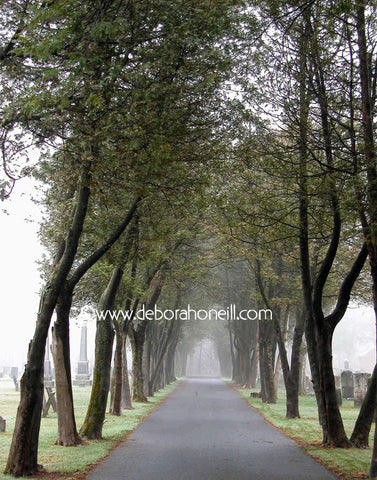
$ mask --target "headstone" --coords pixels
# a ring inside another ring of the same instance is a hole
[[[354,374],[354,405],[355,407],[359,407],[361,406],[365,396],[368,386],[368,379],[372,376],[368,373],[358,372]]]
[[[19,391],[18,374],[18,367],[11,367],[10,372],[10,377],[11,377],[13,381],[15,386],[15,390],[18,391]]]
[[[0,432],[5,432],[6,430],[6,420],[4,419],[0,416]]]
[[[338,406],[342,406],[342,392],[341,388],[336,388],[336,392],[337,402]]]
[[[85,321],[81,328],[80,356],[80,359],[77,365],[77,373],[75,378],[74,385],[83,386],[90,386],[92,383],[90,379],[89,367],[89,363],[87,359],[87,325]]]
[[[53,370],[51,365],[50,356],[50,351],[49,340],[47,336],[46,350],[45,354],[44,367],[44,384],[45,386],[54,387],[54,381]]]
[[[350,370],[349,363],[349,362],[346,358],[344,361],[344,370]]]
[[[354,379],[352,371],[348,370],[345,370],[341,372],[341,383],[342,395],[343,399],[353,399],[354,397]]]

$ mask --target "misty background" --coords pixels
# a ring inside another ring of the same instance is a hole
[[[15,189],[9,200],[2,203],[0,215],[1,243],[0,254],[1,276],[0,367],[17,366],[21,375],[26,359],[28,344],[33,335],[38,308],[41,278],[37,263],[44,253],[38,238],[39,223],[41,219],[40,207],[31,200],[36,193],[34,180],[22,179],[16,183]],[[334,370],[337,374],[343,369],[347,361],[351,370],[372,372],[376,359],[376,333],[373,307],[351,306],[335,331],[333,343]],[[219,361],[212,342],[208,339],[204,339],[195,345],[188,359],[187,375],[220,375]],[[71,337],[72,367],[75,372],[79,354],[81,326],[84,320],[88,321],[88,359],[92,367],[94,358],[94,344],[96,320],[94,315],[83,314],[71,322]],[[223,322],[218,322],[217,328],[225,328]]]

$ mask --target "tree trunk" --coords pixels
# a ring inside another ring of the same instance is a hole
[[[287,392],[286,418],[300,418],[299,409],[299,391],[301,367],[301,351],[304,329],[304,314],[297,308],[296,319],[296,323],[292,346],[291,361],[291,365],[285,384]]]
[[[114,334],[114,328],[110,317],[107,314],[105,318],[97,317],[97,326],[95,344],[95,358],[93,376],[93,384],[89,404],[84,422],[79,433],[84,437],[90,439],[98,439],[102,438],[102,430],[105,417],[108,396],[110,384],[110,376]],[[115,268],[109,283],[99,302],[99,312],[105,312],[114,309],[115,296],[118,290],[123,273],[122,268]]]
[[[161,347],[158,352],[158,357],[155,361],[154,370],[151,376],[149,383],[149,391],[154,393],[155,389],[155,385],[157,377],[160,374],[163,361],[166,354],[168,350],[169,344],[172,340],[174,331],[175,323],[177,320],[172,319],[168,328],[165,338]]]
[[[261,385],[262,401],[266,403],[276,403],[277,399],[274,381],[273,354],[272,356],[273,330],[271,323],[262,319],[259,323],[259,345],[260,367]]]
[[[326,419],[328,438],[327,444],[334,447],[341,448],[346,448],[350,447],[350,443],[345,432],[342,418],[340,412],[336,392],[335,379],[332,366],[332,334],[328,328],[324,327],[321,333],[318,337],[318,349],[320,376],[320,380],[321,396],[324,400],[325,404]]]
[[[143,371],[143,353],[145,338],[145,331],[146,325],[144,322],[144,325],[139,327],[139,329],[131,334],[130,337],[132,349],[132,353],[133,363],[132,367],[133,379],[133,384],[132,401],[137,402],[147,402],[147,399],[144,393],[144,387],[143,382],[144,378]]]
[[[122,370],[123,362],[123,338],[122,338],[120,326],[116,324],[115,332],[116,334],[116,346],[114,354],[114,373],[113,378],[114,384],[112,390],[113,393],[111,398],[110,407],[110,415],[121,416],[122,412],[122,380],[123,374]]]
[[[371,68],[367,43],[366,32],[365,11],[367,4],[366,0],[359,0],[356,11],[359,55],[359,67],[361,90],[364,143],[364,149],[366,164],[369,220],[368,225],[365,220],[365,216],[361,214],[361,221],[363,225],[364,236],[368,246],[368,252],[371,269],[371,273],[373,288],[373,301],[377,327],[377,234],[376,230],[377,218],[377,188],[376,155],[375,148],[373,118],[374,108],[371,87],[373,83],[370,78],[370,74]],[[374,437],[374,443],[370,470],[369,474],[371,478],[377,477],[377,428]],[[375,421],[377,422],[377,409],[376,411]]]
[[[324,405],[320,392],[320,385],[317,340],[312,305],[312,283],[310,261],[308,211],[309,200],[308,185],[308,130],[309,98],[307,90],[307,66],[309,45],[311,40],[310,13],[307,9],[304,15],[304,19],[300,34],[299,64],[300,72],[299,80],[300,100],[299,133],[299,232],[300,258],[301,276],[305,313],[305,334],[312,377],[314,390],[316,398],[318,410],[319,422],[322,428],[323,439],[323,443],[327,444],[327,430]]]
[[[153,396],[149,389],[149,382],[152,366],[152,341],[151,334],[153,334],[153,324],[148,323],[147,328],[145,334],[146,339],[144,343],[144,346],[142,359],[143,381],[143,389],[145,397]]]
[[[175,331],[174,338],[170,344],[166,356],[166,381],[168,385],[176,380],[175,362],[176,356],[176,350],[179,338],[179,334],[181,326],[179,318],[176,321],[177,327],[176,325],[177,330]]]
[[[122,409],[133,409],[131,398],[131,391],[129,381],[128,369],[127,352],[127,335],[124,335],[123,344],[123,353],[122,358],[123,362],[122,375]]]
[[[376,364],[364,399],[352,434],[350,438],[351,443],[356,447],[361,448],[365,448],[369,446],[369,436],[371,427],[376,409],[377,397],[377,364]]]
[[[233,380],[237,385],[241,385],[241,357],[240,353],[236,339],[235,340],[235,362],[232,381]]]
[[[15,477],[27,475],[32,475],[38,471],[37,456],[40,424],[43,401],[43,365],[39,370],[33,371],[30,359],[20,382],[20,388],[21,398],[17,413],[15,431],[5,473],[12,473]],[[24,427],[29,428],[25,432]]]
[[[71,291],[65,292],[64,289],[59,297],[56,308],[57,319],[52,330],[52,352],[55,372],[58,428],[57,445],[72,446],[82,443],[77,431],[74,409],[71,375],[69,328],[69,317],[72,301],[72,295]]]

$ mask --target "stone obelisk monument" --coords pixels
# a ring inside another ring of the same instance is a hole
[[[50,358],[50,351],[49,338],[47,335],[46,349],[45,353],[44,366],[44,386],[54,387],[54,376]]]
[[[80,353],[79,361],[77,365],[77,373],[75,378],[74,385],[83,386],[88,386],[92,384],[90,377],[89,368],[89,364],[87,356],[87,324],[84,320],[81,330]]]

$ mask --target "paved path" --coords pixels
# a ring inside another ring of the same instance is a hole
[[[89,480],[280,480],[335,480],[334,476],[308,456],[295,444],[266,422],[235,392],[227,385],[220,380],[202,379],[189,379],[182,385],[134,432],[130,435],[122,446],[118,448],[88,476]]]

